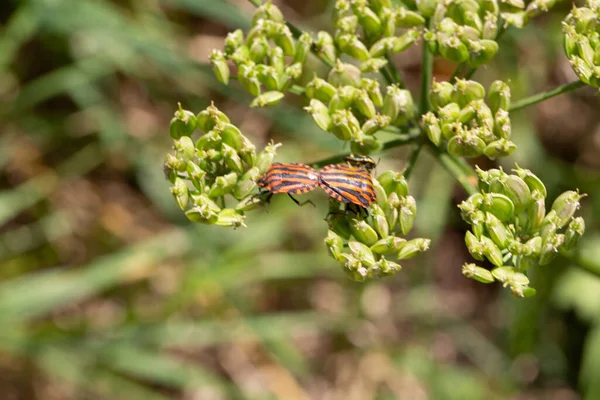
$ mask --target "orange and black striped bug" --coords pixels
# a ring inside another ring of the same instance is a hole
[[[356,205],[365,209],[371,205],[376,199],[375,191],[370,173],[366,169],[340,164],[331,164],[322,168],[319,175],[319,186],[331,197],[340,202]]]
[[[297,205],[301,206],[308,203],[314,205],[312,201],[308,200],[301,203],[292,196],[294,194],[303,194],[314,190],[319,184],[319,173],[313,168],[307,165],[298,163],[274,163],[269,168],[265,174],[257,181],[257,185],[263,189],[258,195],[262,195],[268,192],[269,194],[265,200],[268,203],[273,195],[279,193],[286,193]]]
[[[345,157],[344,156],[344,161],[349,165],[354,167],[366,169],[365,170],[370,173],[375,169],[377,165],[373,159],[368,156],[351,154]]]

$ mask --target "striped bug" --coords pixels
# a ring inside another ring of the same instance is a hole
[[[313,202],[308,200],[301,203],[291,195],[296,194],[302,194],[307,193],[315,189],[319,184],[319,173],[313,168],[307,165],[298,163],[274,163],[269,168],[265,174],[257,181],[257,185],[263,189],[258,195],[269,193],[265,201],[268,203],[273,195],[279,193],[286,193],[297,205],[301,206],[308,203],[315,206]]]
[[[370,173],[366,169],[340,164],[331,164],[322,168],[319,175],[319,186],[331,197],[338,201],[356,205],[365,209],[373,203],[376,199],[375,191]]]

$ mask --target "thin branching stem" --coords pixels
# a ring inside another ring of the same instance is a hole
[[[444,152],[430,142],[427,147],[430,152],[440,163],[460,184],[466,192],[470,195],[477,193],[478,190],[474,182],[475,176],[465,172],[464,167],[461,160],[454,157],[449,154]]]
[[[388,62],[387,67],[389,68],[393,82],[394,82],[401,88],[405,88],[405,84],[403,79],[399,72],[394,66],[392,62],[392,60],[389,54],[386,54],[386,58]]]
[[[415,144],[412,151],[403,174],[406,179],[409,179],[413,171],[420,153],[423,146],[423,144],[422,140],[421,140],[416,143]]]
[[[546,100],[552,97],[565,93],[572,91],[581,87],[585,86],[585,83],[579,80],[559,86],[549,91],[544,92],[522,99],[512,104],[509,111],[513,112],[514,111],[533,105]]]
[[[426,114],[429,110],[429,96],[430,88],[433,72],[433,54],[429,50],[426,45],[423,38],[422,55],[422,67],[421,76],[420,99],[420,115]],[[427,24],[428,30],[431,26],[431,20],[429,20]]]

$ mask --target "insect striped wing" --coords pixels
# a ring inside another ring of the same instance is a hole
[[[315,189],[319,182],[319,175],[313,168],[305,164],[293,163],[273,163],[263,177],[257,182],[258,186],[263,187],[271,193],[301,194],[309,192]]]
[[[347,203],[351,203],[366,208],[376,200],[375,192],[370,174],[363,169],[339,164],[332,164],[324,167],[320,172],[320,185],[328,195],[337,200]]]

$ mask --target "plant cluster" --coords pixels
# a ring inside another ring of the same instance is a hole
[[[490,267],[466,263],[462,274],[486,284],[497,280],[519,297],[527,297],[535,293],[526,274],[533,267],[549,263],[558,253],[568,254],[584,231],[583,218],[573,216],[583,195],[569,190],[548,204],[545,186],[531,171],[517,167],[511,174],[500,169],[474,170],[465,158],[485,156],[491,159],[505,157],[517,149],[511,138],[510,112],[587,84],[597,85],[598,2],[588,0],[587,7],[575,8],[564,21],[565,50],[581,80],[512,104],[509,83],[498,79],[486,89],[471,77],[480,65],[488,63],[498,51],[498,40],[505,29],[523,27],[532,18],[549,9],[555,1],[439,0],[336,0],[331,33],[321,31],[314,35],[295,29],[271,1],[249,0],[257,6],[250,31],[235,30],[226,37],[223,50],[214,50],[210,57],[217,79],[228,85],[232,71],[237,71],[237,80],[254,97],[251,106],[267,107],[282,101],[286,92],[303,96],[308,104],[305,108],[320,129],[350,144],[353,153],[366,156],[397,146],[411,144],[414,148],[404,171],[386,171],[371,179],[377,200],[367,207],[340,203],[332,191],[327,219],[329,230],[325,242],[330,254],[351,278],[359,281],[394,274],[402,268],[397,261],[414,257],[429,248],[429,238],[407,238],[415,219],[418,203],[409,193],[407,181],[422,149],[427,149],[456,179],[471,196],[459,205],[463,219],[471,226],[464,241],[474,259],[489,262]],[[265,199],[255,186],[272,164],[278,145],[270,144],[261,152],[213,105],[198,114],[179,109],[170,125],[176,153],[167,155],[165,170],[177,202],[192,221],[235,227],[244,226],[245,213],[258,207]],[[391,55],[404,51],[418,41],[422,42],[422,72],[418,106],[405,86],[399,71],[393,68]],[[456,72],[447,83],[432,81],[433,55],[439,55],[457,64]],[[330,68],[326,76],[305,74],[307,57],[311,53]],[[383,143],[377,134],[383,130],[397,134],[399,138]],[[312,164],[317,168],[331,162],[326,160]],[[203,132],[196,140],[191,137],[195,131]]]

